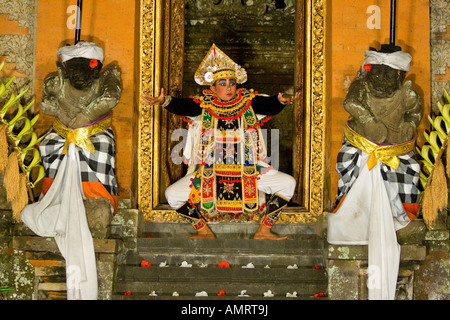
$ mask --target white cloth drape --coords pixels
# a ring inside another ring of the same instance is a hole
[[[395,211],[403,209],[399,197],[393,197],[392,191],[382,178],[379,160],[376,166],[369,170],[366,164],[369,155],[363,153],[361,172],[336,213],[328,214],[328,243],[338,245],[368,245],[368,278],[369,300],[394,300],[400,259],[400,246],[397,241],[396,231],[408,225],[403,221],[395,221]]]
[[[410,71],[410,64],[412,59],[411,55],[405,52],[401,51],[390,53],[386,53],[374,51],[365,51],[365,58],[361,69],[364,70],[364,65],[368,64],[372,64],[385,65],[397,70],[400,70],[408,72]]]
[[[70,144],[67,154],[62,161],[59,167],[58,172],[48,192],[37,202],[26,206],[21,213],[22,221],[36,234],[43,237],[54,237],[58,247],[66,262],[67,300],[96,300],[98,293],[96,264],[93,239],[88,226],[83,199],[83,194],[80,173],[78,149],[74,144]]]

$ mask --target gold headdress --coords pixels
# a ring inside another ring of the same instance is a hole
[[[231,78],[236,79],[237,83],[240,84],[244,83],[247,79],[247,74],[244,68],[237,64],[217,47],[214,43],[201,63],[194,76],[195,81],[200,85],[212,85],[217,80]]]

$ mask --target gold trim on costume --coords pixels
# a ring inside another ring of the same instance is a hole
[[[86,127],[71,129],[67,127],[57,119],[53,122],[53,129],[61,136],[66,139],[63,150],[62,154],[67,154],[67,149],[70,143],[73,143],[79,147],[88,151],[95,154],[95,148],[89,137],[93,135],[106,130],[111,127],[112,117],[110,116],[92,125]]]
[[[370,155],[367,163],[370,170],[375,166],[378,160],[392,168],[397,169],[399,165],[400,161],[398,156],[406,154],[414,150],[415,142],[415,137],[411,140],[404,143],[391,145],[381,146],[367,139],[359,134],[355,131],[347,124],[346,124],[344,129],[344,133],[346,138],[352,145]]]

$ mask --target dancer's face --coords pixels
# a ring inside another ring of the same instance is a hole
[[[236,80],[234,79],[218,79],[212,87],[211,85],[211,89],[215,95],[223,101],[228,101],[234,98],[236,94]]]

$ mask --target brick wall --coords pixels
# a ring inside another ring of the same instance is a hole
[[[33,98],[34,92],[34,53],[36,33],[36,0],[20,0],[14,1],[0,0],[0,63],[5,61],[5,65],[0,73],[0,77],[8,79],[15,76],[15,80],[9,89],[16,94],[28,88],[28,92],[25,95],[22,103],[30,102]]]
[[[444,89],[450,94],[450,23],[449,19],[450,13],[450,6],[448,0],[430,0],[431,48],[431,70],[432,108],[433,112],[438,113],[438,101],[442,104],[448,103],[444,98]]]

